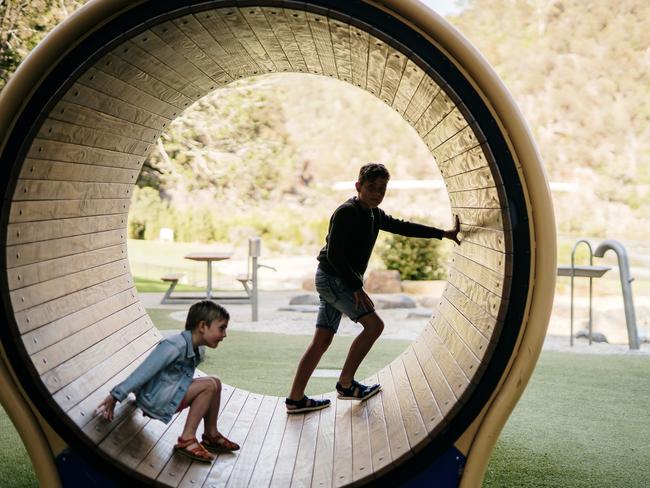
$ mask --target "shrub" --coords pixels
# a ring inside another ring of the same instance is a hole
[[[442,243],[439,239],[429,239],[406,237],[400,235],[392,234],[385,238],[384,242],[379,249],[381,258],[387,269],[399,271],[402,280],[437,280],[446,278],[446,273],[444,265],[445,255]]]

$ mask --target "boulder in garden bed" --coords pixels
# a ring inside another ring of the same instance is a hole
[[[401,309],[403,308],[408,309],[417,308],[417,305],[413,299],[405,295],[390,295],[376,296],[374,295],[370,297],[373,301],[376,309]]]
[[[374,270],[369,273],[364,284],[364,289],[369,293],[402,293],[402,286],[399,272],[395,270]]]
[[[294,296],[290,300],[289,305],[293,306],[296,305],[319,305],[320,301],[317,294],[303,294]]]

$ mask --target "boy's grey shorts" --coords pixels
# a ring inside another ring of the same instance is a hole
[[[343,282],[341,278],[327,274],[319,268],[317,268],[315,279],[315,283],[316,289],[319,294],[320,301],[316,323],[316,327],[326,328],[336,333],[338,329],[342,314],[347,315],[352,321],[357,322],[362,317],[374,312],[374,308],[356,307],[353,291]]]

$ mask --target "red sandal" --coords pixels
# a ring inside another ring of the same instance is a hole
[[[209,436],[203,433],[202,440],[202,444],[208,451],[218,453],[223,452],[236,451],[240,449],[239,445],[223,436],[223,435],[219,433],[215,436]]]
[[[213,462],[216,457],[212,454],[194,437],[187,439],[178,438],[178,443],[173,447],[174,451],[187,457],[193,460],[209,463]],[[189,447],[193,445],[197,447]]]

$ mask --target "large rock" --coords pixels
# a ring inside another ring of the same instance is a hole
[[[365,281],[364,288],[367,293],[401,293],[402,291],[401,279],[398,271],[394,270],[374,270],[369,273]]]
[[[293,306],[296,305],[319,305],[320,301],[317,294],[303,294],[294,296],[290,300],[289,305]]]
[[[417,308],[417,305],[413,299],[405,295],[390,295],[376,296],[374,295],[370,297],[373,301],[376,309],[397,309],[404,308],[408,309]]]

